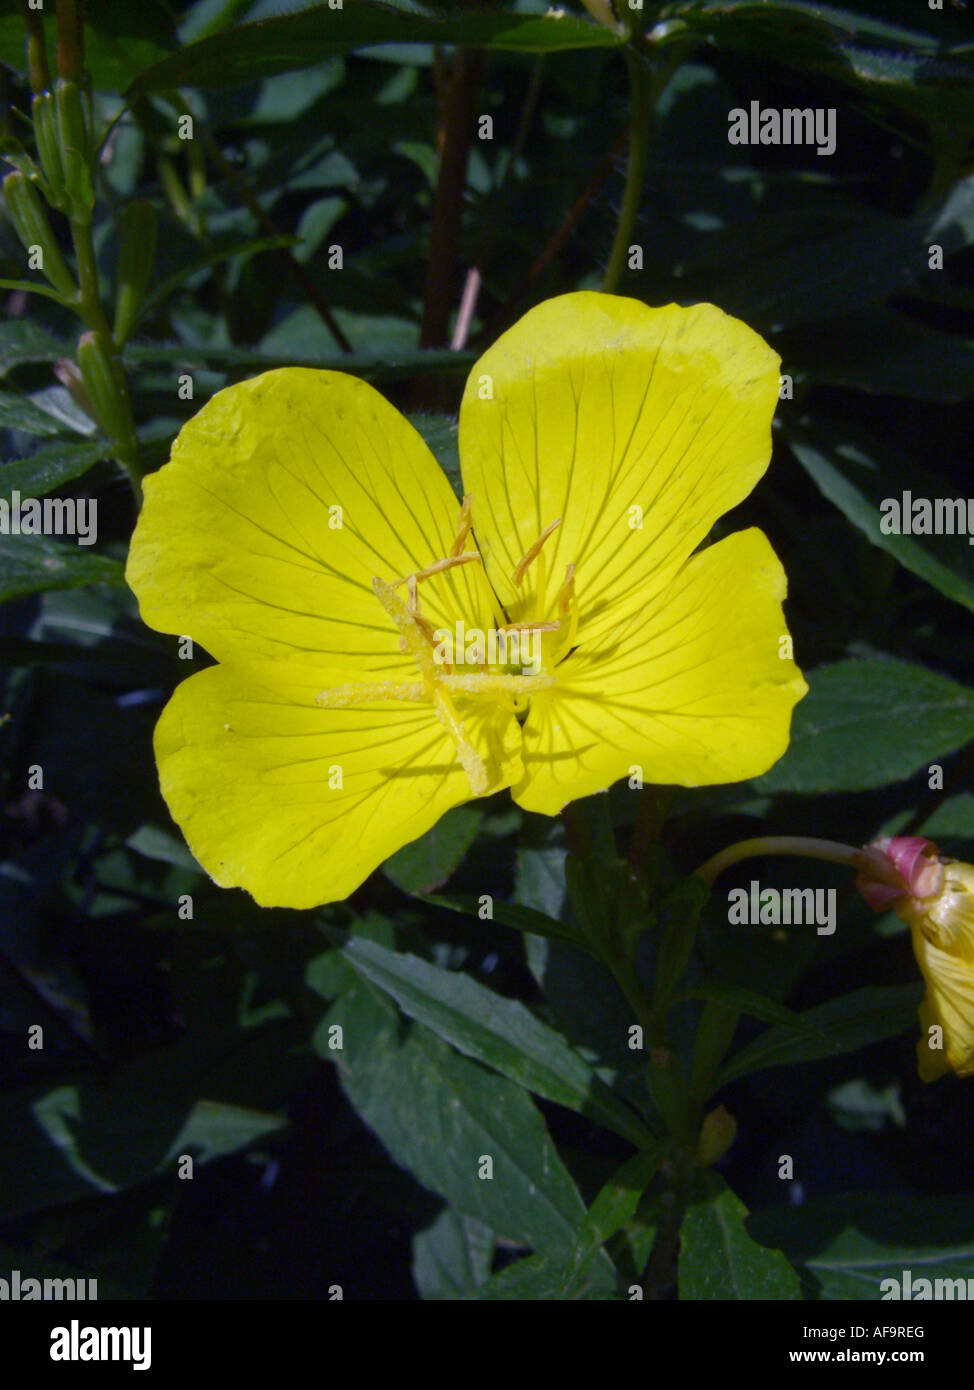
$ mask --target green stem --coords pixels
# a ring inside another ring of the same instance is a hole
[[[658,839],[673,796],[674,788],[660,785],[645,785],[639,794],[639,802],[627,856],[631,872],[636,875],[643,867],[650,852]]]
[[[28,73],[31,90],[36,94],[50,89],[51,81],[47,58],[45,36],[41,12],[31,8],[27,0],[20,0],[20,5],[27,33]]]
[[[629,132],[629,155],[625,189],[614,241],[602,287],[605,293],[616,293],[628,261],[629,249],[638,212],[648,157],[650,129],[654,102],[654,73],[644,52],[632,42],[626,51],[626,60],[629,73],[631,110]]]
[[[651,1009],[650,1004],[634,969],[629,963],[613,958],[607,962],[619,988],[642,1028],[647,1043],[651,1048],[666,1047],[665,1031]]]
[[[84,74],[84,39],[82,19],[76,0],[57,0],[56,9],[57,31],[57,63],[59,75],[67,81],[82,82]]]
[[[77,264],[79,285],[78,312],[91,332],[95,334],[104,353],[111,364],[121,424],[120,435],[112,440],[115,456],[128,475],[138,504],[142,501],[142,479],[145,473],[125,374],[119,348],[115,342],[99,294],[96,262],[90,221],[84,218],[72,218],[70,224]]]
[[[711,884],[724,869],[746,858],[770,855],[787,855],[812,858],[845,865],[858,870],[862,865],[863,850],[842,843],[813,838],[793,836],[771,836],[746,840],[734,844],[717,853],[696,870],[695,875]]]
[[[692,1168],[692,1159],[687,1153],[678,1151],[673,1153],[663,1165],[663,1188],[660,1199],[660,1218],[642,1282],[645,1300],[664,1299],[676,1281],[676,1267],[680,1243],[680,1232],[689,1197]]]

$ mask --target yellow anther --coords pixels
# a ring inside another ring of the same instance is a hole
[[[564,640],[559,643],[558,659],[571,651],[575,644],[579,619],[579,607],[575,585],[575,563],[566,566],[565,580],[558,594],[557,603],[558,612],[570,618]]]
[[[540,554],[545,541],[561,523],[562,518],[558,518],[547,526],[529,548],[518,562],[513,573],[513,582],[516,587],[520,587],[527,569]],[[542,586],[539,585],[539,593]]]
[[[551,688],[555,683],[555,677],[548,675],[524,675],[484,673],[442,675],[440,682],[445,688],[472,694],[510,693],[516,696],[526,695],[533,691]]]
[[[551,621],[525,621],[506,625],[498,630],[505,633],[522,632],[551,632],[559,630],[561,626],[560,621],[555,620]]]
[[[433,692],[434,707],[441,722],[447,729],[456,745],[458,757],[467,777],[474,795],[484,795],[488,789],[489,781],[484,763],[467,738],[463,723],[456,710],[448,690],[440,683]]]
[[[471,499],[468,494],[463,497],[461,508],[458,517],[456,535],[449,552],[451,557],[459,556],[462,552],[471,528],[470,514],[471,510]]]
[[[403,585],[414,585],[416,581],[426,579],[460,565],[477,562],[481,559],[479,552],[472,551],[461,554],[451,555],[437,560],[424,569],[393,581],[390,587],[397,588]]]
[[[380,603],[395,623],[408,649],[416,660],[428,688],[432,688],[436,673],[432,647],[416,615],[411,613],[406,603],[395,593],[394,588],[375,576],[373,580],[373,589]]]
[[[319,693],[314,700],[318,706],[332,708],[365,704],[383,700],[422,702],[429,699],[427,688],[421,683],[412,683],[389,681],[371,683],[351,683],[329,688]]]

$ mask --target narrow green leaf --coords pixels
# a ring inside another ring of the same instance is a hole
[[[51,287],[37,282],[5,278],[0,278],[0,289],[12,291],[39,294],[49,298],[62,305],[66,302],[65,297]]]
[[[665,1142],[659,1141],[629,1158],[600,1190],[579,1229],[577,1241],[568,1268],[565,1286],[566,1292],[576,1287],[594,1253],[634,1217],[643,1195],[658,1170],[665,1151]]]
[[[721,1071],[716,1089],[734,1079],[752,1072],[776,1066],[810,1061],[854,1051],[875,1042],[897,1035],[916,1025],[916,1011],[923,992],[922,984],[916,984],[887,987],[867,987],[839,997],[798,1015],[795,1025],[786,1023],[773,1026],[732,1056]]]
[[[197,273],[237,257],[248,259],[264,251],[280,249],[298,244],[297,238],[291,235],[280,235],[255,238],[245,241],[235,240],[208,250],[157,283],[141,302],[135,318],[136,323],[162,304],[166,303],[177,290]]]
[[[209,366],[218,370],[242,370],[252,374],[282,366],[305,366],[344,371],[374,381],[392,381],[422,373],[461,375],[467,372],[474,360],[474,353],[435,349],[397,350],[382,354],[362,352],[345,354],[311,355],[292,352],[281,353],[202,344],[143,344],[129,341],[122,352],[125,365],[136,367],[161,366],[175,370]]]
[[[427,899],[431,904],[482,920],[495,920],[518,931],[529,933],[564,943],[590,954],[590,949],[574,928],[532,908],[516,903],[492,899],[489,908],[489,915],[486,919],[481,916],[485,909],[479,898],[468,895],[430,895]]]
[[[448,45],[459,44],[536,53],[619,46],[621,39],[605,27],[563,12],[557,17],[508,14],[459,14],[434,18],[361,0],[341,10],[319,7],[231,28],[190,45],[138,75],[127,95],[182,86],[223,87],[253,83],[260,78],[310,67],[335,54],[391,43]]]
[[[749,1225],[756,1238],[768,1238],[780,1246],[813,1286],[815,1297],[826,1300],[875,1300],[890,1296],[913,1299],[966,1297],[974,1271],[974,1209],[967,1195],[928,1196],[910,1192],[884,1191],[855,1193],[808,1200],[799,1206],[775,1207],[752,1215]],[[899,1294],[882,1287],[884,1280],[893,1280]],[[926,1290],[918,1281],[931,1281]],[[964,1281],[959,1292],[954,1280]]]
[[[902,525],[903,494],[909,492],[911,499],[948,499],[954,490],[944,481],[920,468],[912,459],[901,458],[885,443],[868,449],[854,425],[830,427],[819,420],[814,431],[785,423],[785,431],[790,448],[826,498],[877,547],[892,555],[899,563],[948,597],[974,612],[974,550],[966,533],[915,536],[883,532],[881,504],[889,498],[897,502],[896,516]]]
[[[698,984],[679,992],[673,996],[673,1003],[692,999],[715,1003],[769,1023],[782,1024],[797,1028],[801,1028],[801,1015],[769,997],[741,986],[713,981]]]
[[[72,353],[72,348],[55,338],[45,329],[29,319],[16,319],[0,325],[0,376],[17,365],[53,362]]]
[[[0,496],[9,501],[12,491],[19,491],[21,498],[33,497],[39,498],[86,473],[93,464],[107,457],[111,446],[104,441],[93,440],[61,442],[43,447],[27,458],[0,464]]]
[[[124,584],[124,568],[118,561],[101,555],[94,555],[72,543],[43,536],[16,536],[0,534],[0,601],[46,590],[76,588],[96,584]]]
[[[25,396],[12,392],[0,391],[0,428],[19,431],[39,436],[54,437],[64,430],[64,422]]]
[[[415,956],[390,951],[365,938],[353,937],[343,951],[356,970],[393,998],[403,1011],[429,1028],[456,1049],[538,1095],[584,1115],[637,1145],[649,1139],[649,1132],[628,1107],[615,1096],[577,1052],[560,1035],[541,1022],[519,1001],[504,999],[461,972],[445,971]]]

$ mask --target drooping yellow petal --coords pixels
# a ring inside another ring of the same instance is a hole
[[[921,1079],[931,1082],[951,1069],[960,1076],[974,1075],[974,967],[970,961],[953,955],[932,942],[917,928],[912,933],[914,951],[928,989],[919,1011],[922,1034],[917,1044],[918,1069]],[[942,1028],[942,1047],[931,1046],[930,1026]]]
[[[243,887],[262,905],[305,908],[347,897],[389,855],[430,828],[447,810],[471,798],[471,787],[455,743],[429,702],[408,703],[385,700],[329,708],[315,703],[321,689],[350,689],[349,671],[294,668],[269,663],[257,672],[222,664],[197,673],[178,687],[156,727],[155,746],[162,792],[194,855],[218,885]],[[484,762],[492,792],[520,776],[520,733],[515,719],[497,706],[458,702],[466,737]]]
[[[360,673],[406,671],[413,660],[400,652],[397,629],[374,596],[372,578],[392,582],[450,555],[460,507],[442,470],[415,429],[369,384],[342,373],[290,367],[272,371],[219,392],[181,429],[168,464],[145,481],[145,504],[133,538],[126,574],[146,622],[159,630],[192,636],[220,660],[236,659],[249,665],[262,658],[356,665]],[[460,617],[471,624],[490,612],[479,564],[453,567],[421,583],[421,608],[434,627],[451,626]]]
[[[460,413],[460,448],[465,492],[471,494],[473,525],[491,577],[513,620],[551,615],[567,566],[574,563],[581,643],[599,637],[655,595],[708,533],[714,521],[749,493],[768,465],[771,449],[770,426],[779,391],[779,358],[756,333],[713,306],[651,308],[633,299],[582,291],[552,299],[531,310],[484,354],[470,374]],[[546,527],[560,517],[562,522],[543,548],[548,585],[540,607],[535,590],[542,567],[532,566],[519,589],[510,582],[515,566]]]
[[[643,610],[592,644],[584,643],[557,667],[555,687],[534,695],[523,731],[525,778],[514,789],[514,797],[524,808],[553,815],[568,801],[603,790],[636,767],[643,782],[692,786],[736,781],[764,773],[784,752],[788,742],[791,710],[808,689],[793,661],[781,606],[787,588],[784,572],[763,532],[752,529],[732,535],[691,558],[666,589]]]

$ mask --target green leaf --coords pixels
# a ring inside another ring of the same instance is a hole
[[[431,414],[407,415],[410,422],[421,435],[448,477],[458,499],[462,498],[463,492],[458,443],[458,421],[451,416]]]
[[[579,1229],[577,1240],[567,1271],[565,1285],[566,1292],[577,1287],[593,1255],[634,1217],[643,1195],[656,1173],[664,1156],[665,1146],[662,1140],[634,1155],[626,1161],[600,1190]]]
[[[504,14],[460,14],[436,18],[396,10],[362,0],[339,11],[322,6],[229,29],[190,45],[138,75],[127,96],[182,86],[221,87],[250,84],[263,77],[310,67],[333,55],[371,46],[394,43],[446,45],[461,44],[532,53],[619,46],[621,40],[605,27],[562,13],[559,18]]]
[[[893,498],[901,510],[903,493],[908,490],[913,498],[944,499],[952,495],[950,486],[886,445],[868,447],[855,426],[832,427],[818,419],[814,435],[806,428],[784,425],[789,446],[821,491],[870,541],[947,597],[974,611],[974,552],[967,534],[919,536],[884,533],[880,527],[882,501]]]
[[[203,1099],[196,1101],[179,1132],[173,1139],[168,1153],[162,1161],[163,1167],[176,1164],[181,1155],[192,1152],[200,1162],[209,1162],[216,1158],[235,1152],[282,1129],[287,1122],[283,1114],[270,1114],[244,1106]]]
[[[139,4],[119,5],[116,0],[84,0],[84,37],[85,65],[95,87],[121,91],[143,68],[157,62],[174,47],[173,27],[168,8],[161,0],[139,0]],[[0,62],[20,72],[26,72],[26,49],[23,18],[15,6],[14,13],[0,16]],[[53,55],[55,44],[54,5],[46,4],[35,12],[44,23],[48,53]]]
[[[751,784],[760,792],[832,792],[873,788],[908,779],[920,769],[956,751],[974,737],[974,691],[922,667],[892,658],[849,659],[820,667],[809,675],[810,692],[795,709],[790,746],[780,762]]]
[[[567,1292],[569,1273],[563,1261],[541,1254],[536,1254],[516,1261],[490,1278],[472,1297],[484,1301],[564,1301],[617,1300],[623,1297],[620,1281],[601,1268],[584,1272],[575,1283],[571,1292]]]
[[[741,986],[713,981],[698,984],[677,993],[673,996],[673,1002],[695,999],[715,1003],[769,1023],[800,1027],[801,1015],[765,995]]]
[[[483,819],[483,811],[476,807],[460,806],[449,811],[427,832],[417,840],[405,846],[384,862],[383,871],[389,879],[406,893],[427,893],[443,884],[457,868],[472,844]]]
[[[137,367],[163,366],[174,371],[210,366],[231,371],[238,369],[252,374],[282,366],[304,366],[343,371],[375,382],[392,381],[422,373],[465,374],[474,360],[474,353],[435,349],[397,350],[389,353],[367,352],[311,354],[290,351],[274,352],[201,344],[142,344],[129,341],[122,352],[125,364]]]
[[[344,1090],[364,1121],[374,1130],[394,1160],[411,1171],[418,1181],[463,1213],[472,1216],[506,1238],[543,1253],[562,1256],[571,1250],[585,1207],[526,1090],[459,1054],[416,1021],[403,1030],[401,1014],[372,985],[362,981],[344,993],[327,1013],[314,1039],[321,1056],[336,1063]],[[335,1024],[343,1028],[341,1049],[329,1047]],[[492,1159],[493,1179],[480,1178],[484,1158]]]
[[[0,534],[0,602],[28,594],[53,589],[70,589],[96,584],[124,584],[124,568],[116,559],[94,554],[71,543],[44,536],[21,536]]]
[[[706,1198],[688,1207],[681,1227],[678,1272],[679,1297],[688,1300],[792,1300],[800,1298],[800,1286],[797,1274],[781,1251],[769,1249],[753,1239],[746,1228],[747,1208],[716,1174],[706,1176]]]
[[[46,329],[28,319],[17,319],[0,325],[0,375],[19,365],[54,362],[63,357],[72,355],[73,349],[52,336]]]
[[[417,1233],[413,1239],[413,1278],[423,1300],[458,1300],[473,1294],[484,1285],[489,1277],[495,1243],[493,1233],[482,1223],[447,1207],[441,1211],[431,1226]]]
[[[751,1217],[750,1226],[756,1237],[775,1241],[800,1270],[814,1297],[826,1300],[876,1300],[884,1297],[883,1280],[893,1279],[902,1298],[906,1270],[910,1271],[914,1298],[925,1293],[915,1285],[920,1278],[932,1280],[974,1279],[974,1208],[966,1195],[925,1196],[911,1192],[860,1192],[810,1200],[798,1206],[767,1209]],[[957,1289],[942,1286],[938,1297],[952,1298]],[[936,1289],[926,1292],[926,1298],[935,1295]]]
[[[0,395],[0,427],[40,436],[53,437],[63,432],[64,421],[51,412],[27,397],[16,393],[2,391]]]
[[[6,278],[0,278],[0,289],[17,292],[37,294],[51,299],[60,304],[65,304],[64,296],[51,287],[40,282]]]
[[[236,239],[209,249],[156,284],[140,305],[137,318],[141,319],[168,300],[184,283],[200,272],[237,257],[248,259],[263,252],[297,245],[297,238],[287,233],[241,241]]]
[[[906,1031],[916,1025],[916,1011],[923,992],[921,983],[888,987],[867,987],[836,998],[824,1004],[798,1014],[794,1025],[785,1023],[773,1026],[731,1057],[722,1070],[715,1089],[743,1075],[770,1067],[810,1061],[850,1052]]]
[[[9,501],[12,491],[19,491],[22,498],[33,497],[39,498],[86,473],[92,465],[108,456],[111,446],[104,441],[98,440],[72,441],[43,447],[25,459],[14,460],[0,465],[0,495]]]
[[[519,931],[562,942],[588,952],[589,949],[574,928],[532,908],[516,903],[491,898],[489,920],[494,920]],[[431,904],[482,920],[481,915],[482,904],[479,898],[469,895],[430,895],[428,900]]]
[[[547,1100],[566,1106],[638,1145],[646,1141],[649,1133],[629,1108],[617,1098],[561,1036],[541,1022],[519,1001],[502,998],[464,973],[445,971],[419,958],[390,951],[366,939],[354,936],[343,951],[356,970],[394,999],[403,1011],[429,1028],[454,1048]]]
[[[932,327],[889,305],[873,305],[867,310],[831,319],[828,323],[803,328],[800,338],[787,335],[777,342],[785,364],[784,369],[802,373],[816,383],[845,386],[879,395],[889,394],[932,402],[968,400],[974,391],[974,340]]]

